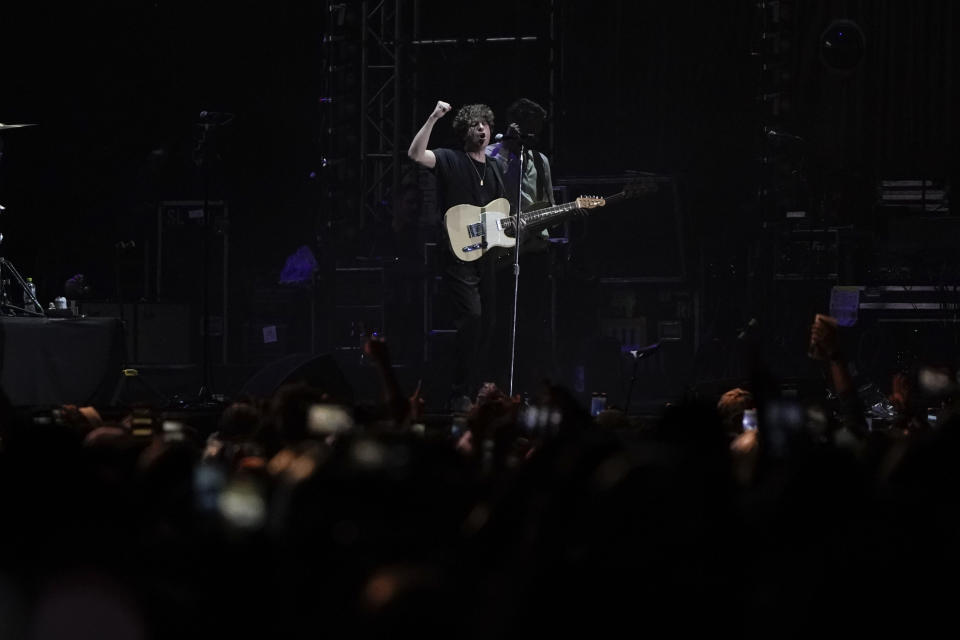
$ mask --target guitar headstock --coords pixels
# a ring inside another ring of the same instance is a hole
[[[581,196],[576,199],[576,207],[579,209],[590,209],[605,206],[605,199],[597,196]]]

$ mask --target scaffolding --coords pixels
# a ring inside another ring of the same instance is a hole
[[[553,115],[559,107],[560,78],[562,73],[559,31],[559,0],[545,0],[540,31],[547,35],[525,33],[514,34],[426,37],[421,36],[421,0],[380,0],[362,2],[362,44],[359,133],[360,159],[360,180],[359,193],[365,221],[379,208],[390,205],[403,177],[403,160],[407,145],[422,123],[422,118],[433,104],[420,104],[426,99],[419,95],[421,66],[418,62],[423,51],[469,46],[480,55],[489,47],[539,43],[545,45],[537,51],[549,73],[547,109]],[[557,145],[556,117],[547,122],[545,134],[551,146]]]
[[[401,12],[406,4],[401,0],[381,0],[376,2],[366,1],[362,3],[362,49],[360,103],[361,107],[359,132],[360,142],[360,200],[362,204],[364,220],[369,220],[378,207],[384,207],[391,203],[400,183],[400,129],[402,98],[401,93],[401,79],[405,71],[404,59],[405,53]]]

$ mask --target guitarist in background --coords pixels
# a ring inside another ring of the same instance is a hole
[[[453,130],[463,142],[462,149],[426,148],[434,125],[452,109],[448,103],[439,101],[411,143],[407,154],[411,159],[434,173],[437,179],[438,199],[441,213],[458,204],[483,206],[498,198],[507,196],[497,161],[488,161],[486,150],[491,141],[491,130],[494,125],[494,113],[487,105],[475,104],[462,107],[453,120]],[[451,409],[460,412],[469,410],[471,402],[468,395],[476,391],[483,382],[492,379],[494,370],[491,356],[495,346],[508,357],[509,345],[495,345],[493,340],[496,323],[496,293],[495,258],[493,254],[472,262],[460,262],[442,250],[445,262],[444,279],[452,300],[457,334],[455,371]]]
[[[544,154],[533,149],[537,143],[548,113],[537,103],[522,97],[507,108],[507,118],[510,123],[506,135],[497,135],[498,141],[488,146],[486,152],[488,157],[497,159],[504,171],[504,181],[511,207],[515,213],[517,205],[517,195],[521,172],[521,163],[519,157],[521,141],[525,147],[523,163],[523,180],[521,198],[522,211],[526,211],[534,204],[554,205],[552,178],[549,161]]]
[[[520,388],[530,388],[547,376],[554,359],[551,347],[550,290],[546,285],[551,271],[548,230],[544,228],[538,232],[526,233],[521,237],[521,273],[518,300],[517,368],[516,373]],[[504,181],[512,213],[516,213],[518,190],[520,184],[521,210],[525,212],[535,208],[555,205],[550,164],[546,155],[536,149],[548,113],[541,105],[527,98],[520,98],[508,107],[506,113],[509,124],[506,134],[497,136],[497,141],[487,147],[487,155],[499,162],[504,174]],[[512,309],[514,280],[512,269],[506,267],[498,272],[500,303],[502,308]],[[511,325],[509,317],[505,317],[496,330],[497,339],[509,344]],[[513,250],[506,252],[500,261],[512,264]],[[524,148],[524,157],[522,163],[519,157],[521,142]]]

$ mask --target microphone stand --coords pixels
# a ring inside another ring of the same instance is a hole
[[[205,111],[200,114],[198,125],[201,129],[200,138],[195,149],[195,163],[200,167],[204,193],[201,235],[201,342],[201,385],[198,395],[198,402],[202,404],[210,401],[212,397],[210,386],[209,341],[210,326],[209,307],[209,274],[211,215],[209,207],[210,201],[211,163],[216,155],[216,142],[217,128],[230,122],[233,116],[219,123],[215,116],[220,114],[209,114]]]
[[[517,203],[514,218],[514,226],[516,238],[513,267],[514,280],[513,303],[513,312],[511,330],[511,354],[510,363],[509,396],[513,398],[514,390],[514,380],[516,353],[516,344],[518,309],[519,278],[520,270],[519,258],[521,242],[521,223],[522,193],[525,170],[525,149],[522,134],[519,138],[519,175],[517,187]]]
[[[624,411],[624,415],[628,415],[631,403],[634,386],[638,376],[639,364],[641,360],[657,352],[662,344],[662,340],[650,345],[630,351],[634,359],[631,377],[626,396]]]

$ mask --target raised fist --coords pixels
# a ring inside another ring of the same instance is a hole
[[[816,314],[811,330],[810,341],[808,349],[808,354],[811,358],[821,360],[833,360],[839,356],[839,343],[837,321],[832,317],[821,314]]]
[[[438,101],[436,106],[431,116],[432,118],[437,119],[442,118],[445,114],[451,110],[450,104],[442,101]]]

